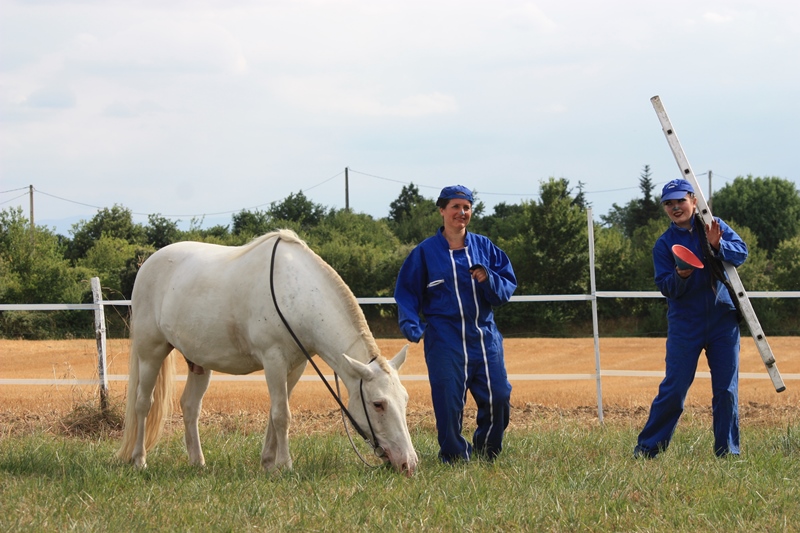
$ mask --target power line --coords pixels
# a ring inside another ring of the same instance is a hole
[[[23,187],[22,187],[15,189],[13,189],[5,191],[0,191],[0,194],[5,194],[7,193],[14,192],[22,190],[27,190],[30,188],[27,186]]]
[[[256,209],[268,205],[268,203],[264,203],[255,206],[234,210],[210,213],[190,214],[166,214],[160,215],[168,218],[185,217],[213,216],[236,213],[242,210]],[[71,203],[93,208],[100,210],[105,208],[104,207],[97,206],[60,197],[37,189],[33,189],[40,194]],[[130,211],[132,215],[147,216],[155,213],[147,213]]]
[[[538,197],[539,193],[515,193],[503,192],[479,191],[480,195],[512,196],[527,197]],[[382,180],[407,185],[409,185],[414,182],[411,182],[387,178],[354,170],[350,167],[350,171],[370,177]],[[597,194],[611,192],[616,192],[626,190],[638,189],[638,186],[631,186],[622,188],[602,190],[592,191],[584,191],[584,194]],[[438,191],[441,187],[422,184],[418,184],[418,187],[433,189]]]
[[[169,218],[216,216],[237,213],[243,210],[248,210],[257,209],[269,205],[274,202],[267,202],[258,205],[232,210],[208,213],[186,214],[159,214],[162,216]],[[66,202],[91,208],[101,210],[105,208],[100,206],[74,200],[46,192],[33,187],[33,190],[40,194]],[[26,196],[29,194],[29,187],[24,187],[0,192],[2,194],[23,190],[25,190],[25,193],[0,203],[2,205]],[[342,175],[345,172],[341,171],[336,174],[306,189],[308,191],[320,186]],[[148,216],[155,213],[147,213],[131,211],[131,215],[144,216]]]
[[[2,205],[13,201],[26,196],[30,193],[26,192],[25,193],[5,201],[0,202],[0,205]],[[11,191],[3,191],[6,192],[13,192]],[[27,187],[24,189],[28,189]],[[19,190],[21,189],[17,189],[15,190]]]
[[[252,206],[229,210],[208,213],[182,214],[159,214],[167,218],[200,217],[226,215],[241,212],[239,211],[259,209],[275,202],[267,202]],[[34,187],[33,190],[43,195],[66,202],[99,210],[105,209],[106,207],[91,204],[74,200],[39,190]],[[505,196],[539,198],[539,193],[532,193],[479,191],[480,196]],[[355,170],[348,167],[349,171],[370,178],[405,185],[411,185],[415,183],[410,181],[394,179]],[[602,194],[639,189],[638,185],[627,187],[586,191],[582,192],[586,195]],[[307,188],[301,190],[310,191],[327,183],[344,174],[344,170],[339,172]],[[27,195],[29,187],[24,187],[0,192],[2,194],[25,190],[26,192],[11,199],[2,201],[0,205],[7,204]],[[417,184],[418,187],[438,191],[440,186],[424,184]],[[148,216],[155,213],[131,211],[131,214],[139,216]],[[731,181],[722,175],[714,174],[726,181]],[[667,181],[655,183],[656,186]]]

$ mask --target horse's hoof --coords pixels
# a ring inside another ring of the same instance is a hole
[[[272,476],[278,476],[285,472],[288,472],[292,470],[292,462],[288,462],[280,465],[272,463],[273,464],[266,464],[262,463],[263,470]]]

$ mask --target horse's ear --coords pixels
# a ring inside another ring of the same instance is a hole
[[[399,370],[404,363],[406,359],[407,351],[409,346],[407,343],[389,362],[392,367],[399,371]]]
[[[353,371],[359,376],[363,379],[368,379],[372,377],[372,374],[367,364],[362,363],[354,359],[343,353],[342,355],[344,360]]]

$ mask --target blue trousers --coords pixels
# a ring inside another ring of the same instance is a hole
[[[487,365],[482,361],[471,361],[465,366],[463,359],[442,357],[426,358],[440,449],[439,456],[442,461],[469,460],[474,451],[492,460],[501,452],[504,432],[509,423],[511,386],[508,381],[502,354],[498,357],[490,357]],[[471,443],[462,435],[464,411],[467,391],[471,393],[477,405],[477,425]]]
[[[667,449],[684,408],[686,396],[695,376],[700,353],[705,349],[711,375],[714,452],[717,456],[739,455],[738,380],[740,339],[738,323],[734,313],[728,313],[715,324],[711,334],[692,334],[697,328],[683,327],[686,331],[679,334],[668,333],[666,349],[666,373],[656,397],[652,403],[648,420],[638,437],[637,451],[649,457]]]

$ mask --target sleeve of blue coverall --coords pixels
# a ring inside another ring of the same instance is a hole
[[[661,293],[666,297],[675,299],[681,297],[686,291],[690,283],[692,276],[683,279],[677,272],[674,258],[670,249],[666,241],[659,239],[654,247],[652,251],[655,274],[655,283]]]
[[[722,232],[722,237],[720,243],[720,249],[716,257],[737,267],[741,265],[746,259],[749,253],[747,246],[738,234],[723,221],[717,217],[714,218],[719,222]]]
[[[502,250],[493,245],[490,251],[491,263],[489,266],[481,264],[476,266],[481,266],[487,271],[487,280],[483,283],[477,284],[483,295],[492,306],[498,306],[508,302],[516,289],[517,285],[517,281],[512,266],[508,257]]]
[[[425,286],[424,274],[425,270],[422,261],[422,255],[416,247],[405,260],[399,272],[394,293],[394,297],[398,307],[398,320],[401,331],[406,339],[416,343],[423,337],[424,327],[419,316],[423,293]]]

